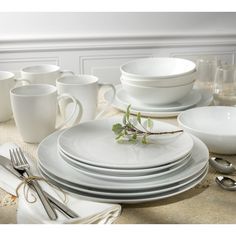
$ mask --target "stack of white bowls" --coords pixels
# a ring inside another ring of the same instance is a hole
[[[196,73],[196,66],[194,62],[185,59],[177,58],[159,57],[161,58],[148,58],[138,59],[127,63],[121,66],[121,78],[120,78],[123,88],[134,102],[139,103],[153,105],[163,105],[172,103],[177,101],[184,97],[192,90],[195,79]]]

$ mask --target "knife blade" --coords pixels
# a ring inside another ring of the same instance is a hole
[[[64,204],[62,203],[58,200],[46,192],[44,190],[44,192],[49,200],[53,205],[56,209],[58,209],[61,213],[65,214],[70,217],[72,218],[76,218],[79,217],[78,215]],[[1,155],[0,156],[0,165],[3,167],[8,171],[21,180],[23,179],[23,176],[12,166],[11,161],[7,158]]]

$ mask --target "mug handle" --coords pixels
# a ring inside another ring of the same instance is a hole
[[[60,129],[64,126],[72,119],[76,112],[78,106],[79,110],[79,113],[76,120],[78,121],[76,122],[79,122],[82,116],[83,111],[81,103],[72,96],[70,94],[62,93],[64,94],[60,94],[57,98],[58,104],[60,101],[61,100],[70,98],[74,104],[74,107],[71,113],[68,118],[61,123],[61,124],[56,127],[56,130]],[[75,124],[73,123],[71,126],[72,126]]]
[[[111,100],[107,102],[107,103],[103,110],[96,115],[95,119],[97,119],[101,117],[107,110],[110,106],[114,100],[115,99],[116,91],[115,86],[113,84],[109,84],[99,83],[98,86],[99,86],[99,90],[103,87],[110,87],[112,89],[113,93]]]

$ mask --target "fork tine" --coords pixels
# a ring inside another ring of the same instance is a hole
[[[14,149],[16,150],[17,158],[18,161],[20,165],[24,165],[24,163],[22,159],[22,157],[19,151],[19,148]]]
[[[15,151],[16,150],[12,149],[10,151],[11,160],[13,164],[14,168],[15,167],[19,164],[18,163],[16,156]]]
[[[13,167],[15,167],[15,161],[13,155],[12,149],[10,149],[9,152],[10,153],[10,157]]]
[[[21,155],[23,162],[25,165],[28,165],[28,162],[21,148],[19,148],[19,151]]]

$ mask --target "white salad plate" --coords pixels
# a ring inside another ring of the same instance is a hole
[[[179,115],[181,111],[182,110],[168,111],[156,111],[150,110],[145,106],[144,108],[146,109],[136,109],[132,107],[133,102],[131,102],[130,105],[131,105],[131,109],[130,110],[131,114],[135,114],[135,115],[140,112],[142,116],[151,117],[175,117]],[[193,90],[200,92],[201,96],[201,98],[199,102],[192,107],[198,107],[207,106],[211,104],[213,100],[213,98],[212,94],[206,91],[201,90],[197,88],[193,88]],[[126,111],[127,109],[127,104],[126,104],[118,99],[117,96],[116,96],[112,103],[112,106],[117,109],[122,111]],[[112,91],[107,91],[104,95],[106,101],[111,101],[111,99],[113,95],[111,92]],[[122,87],[122,85],[118,85],[114,88],[116,88],[116,91],[119,95],[119,91],[122,90],[124,91]]]
[[[182,167],[190,160],[191,156],[192,155],[187,155],[181,163],[173,166],[169,168],[163,169],[165,170],[155,172],[150,174],[143,175],[139,175],[131,176],[133,175],[126,176],[118,175],[114,175],[114,172],[112,175],[108,174],[108,175],[100,171],[99,172],[95,171],[92,171],[88,168],[78,165],[77,161],[75,161],[69,158],[65,154],[61,153],[60,152],[60,156],[77,171],[78,171],[86,175],[88,175],[97,178],[110,180],[119,181],[136,181],[148,179],[153,178],[155,178],[159,176],[168,174]],[[112,170],[109,171],[112,172]]]
[[[163,165],[180,160],[185,156],[189,154],[193,147],[193,138],[186,132],[168,135],[161,135],[148,138],[150,143],[148,145],[138,142],[135,144],[129,142],[122,144],[118,143],[115,139],[115,135],[112,130],[112,126],[117,123],[122,123],[123,117],[121,116],[105,119],[92,121],[80,124],[64,131],[58,139],[58,149],[62,150],[63,152],[74,159],[87,164],[110,168],[133,169],[140,169]],[[153,126],[152,131],[156,132],[173,131],[180,129],[176,126],[158,121],[153,121]]]
[[[167,163],[169,164],[164,165],[141,169],[127,169],[109,168],[105,168],[97,166],[91,165],[75,160],[61,151],[59,150],[58,152],[61,157],[67,162],[72,165],[80,167],[85,169],[88,171],[110,176],[122,176],[120,177],[140,176],[153,175],[151,174],[158,173],[168,171],[171,169],[183,164],[184,163],[190,158],[191,153],[185,156],[179,160],[175,162]]]
[[[132,104],[132,108],[136,110],[150,111],[157,112],[165,112],[177,111],[185,109],[192,107],[198,103],[201,99],[201,93],[197,90],[193,90],[183,98],[179,100],[176,102],[164,105],[156,105],[144,104],[137,101],[131,98],[126,91],[122,88],[117,91],[116,95],[116,99],[121,103],[127,106],[131,104]]]
[[[57,141],[62,131],[57,131],[44,139],[39,145],[38,150],[38,159],[39,165],[56,178],[56,179],[61,180],[77,187],[90,188],[107,191],[128,191],[154,189],[168,185],[180,182],[192,177],[200,171],[207,165],[208,161],[209,153],[207,148],[205,144],[197,138],[193,136],[192,137],[194,144],[193,148],[191,152],[191,158],[187,164],[183,167],[166,175],[159,176],[158,178],[153,178],[151,179],[133,182],[126,181],[121,183],[118,181],[100,179],[90,176],[84,174],[75,170],[71,165],[64,161],[58,153],[57,146]]]
[[[108,199],[110,198],[114,199],[115,198],[117,202],[123,201],[123,202],[128,200],[128,201],[140,198],[145,199],[145,198],[149,198],[150,196],[154,196],[158,199],[159,195],[163,196],[164,193],[172,191],[173,192],[177,190],[177,194],[180,188],[183,188],[191,184],[197,185],[195,184],[200,182],[198,181],[203,178],[207,173],[208,169],[208,164],[206,164],[206,166],[196,174],[190,178],[180,182],[174,184],[151,190],[144,191],[124,192],[119,192],[99,191],[92,189],[88,189],[74,186],[70,185],[66,182],[60,181],[41,167],[39,166],[40,173],[46,178],[50,180],[51,182],[60,187],[67,190],[84,196],[92,196],[98,198],[97,200],[102,201],[106,200],[110,201],[112,199]]]

